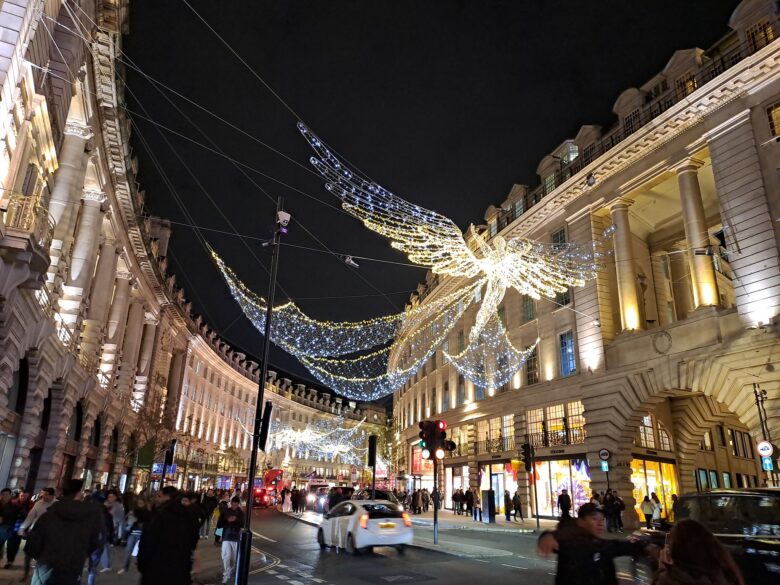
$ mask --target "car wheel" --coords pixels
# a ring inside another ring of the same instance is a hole
[[[322,529],[323,528],[320,528],[317,533],[317,541],[321,549],[323,549],[327,548],[327,546],[324,539],[324,533]]]
[[[396,546],[396,549],[399,554],[402,555],[404,554],[406,550],[406,546],[402,544]]]
[[[360,551],[356,548],[353,537],[352,533],[348,533],[347,537],[346,548],[346,552],[353,555],[359,555]]]

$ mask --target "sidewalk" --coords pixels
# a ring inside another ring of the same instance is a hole
[[[215,546],[212,539],[208,540],[200,540],[196,552],[199,559],[200,569],[198,573],[194,575],[195,582],[208,585],[221,583],[223,570],[221,556],[221,547]],[[132,560],[130,570],[120,575],[116,571],[122,567],[125,556],[125,547],[111,547],[111,571],[97,574],[95,580],[95,585],[137,585],[140,576],[134,559]],[[7,570],[0,568],[0,585],[17,585],[30,582],[30,578],[23,580],[23,573],[24,553],[20,551],[12,568]],[[249,571],[255,571],[266,564],[262,554],[255,551],[252,555],[252,565]],[[82,582],[86,583],[86,570]]]

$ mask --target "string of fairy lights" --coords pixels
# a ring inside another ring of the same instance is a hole
[[[305,428],[296,428],[288,422],[273,422],[270,435],[272,447],[278,450],[285,450],[293,456],[302,459],[316,459],[339,462],[352,465],[360,465],[364,463],[366,449],[365,445],[366,437],[365,431],[361,428],[365,419],[356,424],[349,425],[343,416],[316,419],[307,424]]]
[[[406,201],[345,166],[322,141],[300,122],[298,128],[316,154],[309,160],[326,181],[326,189],[341,200],[343,210],[361,220],[366,227],[390,239],[393,247],[405,253],[409,261],[434,272],[456,278],[464,283],[453,291],[410,306],[404,312],[360,321],[348,322],[320,321],[309,317],[291,300],[274,308],[270,340],[299,360],[321,382],[349,399],[372,401],[400,389],[445,343],[453,327],[473,304],[480,304],[466,346],[456,355],[443,350],[444,359],[477,387],[495,389],[507,383],[535,351],[536,343],[525,349],[515,348],[498,316],[498,308],[509,288],[534,299],[551,298],[596,277],[602,258],[603,241],[613,235],[614,227],[607,228],[599,240],[580,244],[574,242],[546,244],[519,237],[506,239],[499,235],[489,238],[470,227],[471,248],[457,225],[445,216]],[[212,249],[212,256],[236,301],[256,328],[263,331],[267,306],[265,300],[251,291]]]

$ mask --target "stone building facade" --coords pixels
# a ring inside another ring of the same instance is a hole
[[[136,179],[138,167],[129,142],[131,124],[125,112],[121,67],[122,35],[127,34],[128,1],[7,0],[0,3],[0,329],[0,486],[17,489],[56,486],[72,476],[123,487],[142,484],[170,438],[191,436],[196,422],[198,440],[185,442],[202,453],[200,472],[213,463],[214,477],[222,464],[237,476],[246,465],[249,444],[237,421],[222,414],[222,407],[239,412],[245,426],[252,428],[251,397],[257,395],[258,365],[231,350],[198,318],[193,318],[183,291],[167,271],[167,252],[171,229],[167,221],[143,215],[144,194]],[[266,393],[279,404],[279,417],[299,412],[320,416],[344,413],[355,423],[359,407],[348,409],[330,397],[271,378]],[[195,400],[192,393],[204,386],[221,411],[214,412]],[[217,378],[196,382],[199,366],[217,373]]]
[[[777,348],[777,316],[780,311],[780,263],[778,259],[780,166],[780,27],[773,1],[745,0],[734,10],[727,35],[713,48],[678,50],[661,72],[641,87],[624,90],[615,103],[616,124],[609,130],[587,125],[542,160],[537,169],[541,184],[533,189],[516,184],[501,205],[487,208],[487,238],[521,236],[552,243],[597,240],[608,225],[617,226],[613,239],[605,244],[611,252],[595,280],[552,299],[534,300],[509,291],[499,311],[514,345],[522,349],[541,339],[536,352],[505,387],[479,389],[463,378],[438,352],[394,397],[394,463],[410,484],[431,483],[432,468],[419,458],[417,421],[444,418],[459,449],[445,459],[441,476],[448,506],[453,489],[475,486],[498,491],[497,508],[501,509],[503,489],[519,489],[529,512],[534,506],[530,483],[537,487],[539,515],[555,517],[557,496],[564,487],[581,503],[595,490],[615,489],[627,500],[629,521],[635,500],[655,491],[668,506],[672,494],[719,487],[747,487],[773,483],[773,475],[762,472],[755,450],[756,441],[780,438],[780,379]],[[410,303],[428,303],[464,283],[430,275]],[[474,305],[454,327],[444,349],[463,349],[477,310]],[[520,445],[527,442],[534,446],[537,460],[532,475],[519,466]],[[598,453],[609,450],[608,470],[603,472]],[[760,416],[755,391],[765,398]]]

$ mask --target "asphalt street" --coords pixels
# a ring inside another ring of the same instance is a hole
[[[445,582],[452,585],[479,583],[488,578],[500,579],[504,582],[516,583],[553,584],[556,563],[538,558],[534,551],[536,537],[532,535],[498,534],[460,530],[441,531],[441,541],[475,546],[471,550],[465,545],[459,556],[425,548],[409,547],[403,555],[391,548],[375,548],[373,553],[351,556],[340,550],[332,549],[321,550],[316,541],[316,528],[273,510],[260,510],[255,513],[253,525],[255,536],[254,547],[266,554],[267,564],[250,578],[252,585],[278,584],[282,581],[290,585],[354,585],[400,583]],[[432,546],[432,529],[425,527],[415,527],[415,540],[425,546]]]

